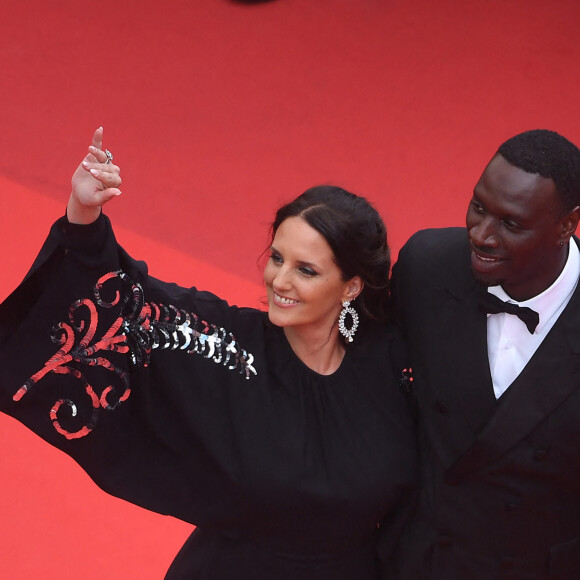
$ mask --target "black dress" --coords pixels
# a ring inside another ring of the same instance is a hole
[[[167,573],[170,579],[374,580],[379,577],[375,548],[378,521],[382,520],[381,542],[394,545],[409,507],[415,473],[415,454],[412,423],[393,359],[400,344],[391,330],[363,328],[334,375],[322,376],[309,369],[293,353],[282,330],[270,324],[264,312],[230,306],[212,294],[161,282],[147,275],[145,263],[134,261],[117,245],[108,219],[103,216],[89,226],[70,225],[65,218],[56,222],[28,277],[0,307],[0,363],[2,370],[0,408],[73,457],[104,491],[136,504],[189,522],[198,526]]]

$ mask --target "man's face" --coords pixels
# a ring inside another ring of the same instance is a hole
[[[499,285],[515,300],[522,301],[537,295],[550,286],[560,274],[567,258],[567,248],[561,246],[560,241],[567,241],[567,221],[553,181],[536,174],[528,173],[512,165],[498,154],[491,161],[484,171],[476,186],[467,211],[466,222],[471,249],[471,266],[475,278],[486,286]]]

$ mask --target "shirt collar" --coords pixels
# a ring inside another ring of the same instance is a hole
[[[574,238],[570,238],[568,257],[566,263],[561,273],[554,283],[544,291],[538,295],[527,300],[520,302],[514,300],[508,296],[501,286],[493,286],[488,288],[488,291],[504,301],[531,308],[539,314],[539,323],[535,332],[541,331],[543,327],[560,308],[563,303],[567,302],[574,291],[577,285],[580,274],[580,252],[577,244]]]

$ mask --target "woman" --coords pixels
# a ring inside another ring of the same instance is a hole
[[[383,522],[382,544],[395,543],[407,510],[414,477],[414,446],[411,421],[399,383],[396,336],[385,328],[389,257],[384,223],[364,199],[332,186],[311,189],[277,212],[264,277],[268,298],[268,312],[230,306],[212,294],[161,282],[147,275],[146,265],[131,258],[118,246],[101,206],[119,194],[120,175],[108,151],[103,151],[101,127],[95,133],[90,151],[75,173],[66,217],[56,222],[28,277],[0,308],[0,359],[4,378],[0,406],[79,462],[99,486],[112,494],[152,510],[191,522],[198,526],[168,571],[167,579],[376,580],[379,576],[374,547],[379,519]]]

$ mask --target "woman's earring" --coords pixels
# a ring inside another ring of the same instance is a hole
[[[348,342],[352,343],[354,336],[359,324],[359,318],[358,314],[354,308],[350,306],[350,301],[347,300],[342,303],[343,307],[339,317],[338,323],[340,332],[345,338]],[[348,313],[351,315],[352,321],[350,328],[351,329],[347,329],[345,325],[345,319]]]

